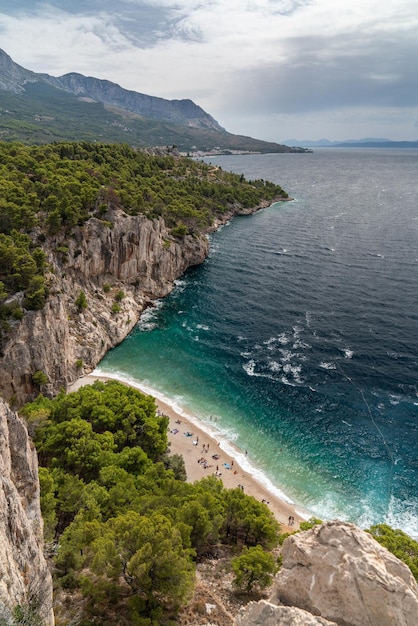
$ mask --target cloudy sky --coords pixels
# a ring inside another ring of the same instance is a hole
[[[113,81],[125,88],[170,99],[190,98],[208,112],[228,131],[271,141],[283,141],[290,138],[343,140],[367,137],[384,137],[396,140],[418,140],[418,2],[413,0],[52,0],[46,3],[34,0],[0,0],[0,47],[25,68],[58,76],[72,71]]]

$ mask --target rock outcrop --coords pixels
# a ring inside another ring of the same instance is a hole
[[[264,600],[259,602],[250,602],[241,612],[238,616],[236,622],[236,626],[337,626],[335,622],[331,622],[321,617],[315,616],[303,610],[294,607],[278,606]]]
[[[49,297],[43,310],[27,312],[22,321],[16,322],[9,339],[3,349],[3,357],[0,361],[0,390],[4,398],[19,405],[37,395],[39,391],[50,396],[64,389],[84,373],[90,372],[110,349],[122,341],[136,324],[142,311],[156,299],[167,295],[172,289],[176,280],[191,266],[202,263],[210,249],[208,239],[203,235],[187,236],[180,240],[170,236],[163,219],[150,220],[142,216],[129,216],[117,209],[107,215],[108,222],[93,217],[81,228],[77,228],[67,240],[49,240],[46,250],[51,268],[49,279]],[[35,372],[43,372],[49,380],[40,388],[35,385],[32,378]],[[77,309],[76,300],[81,291],[86,295],[87,307]]]
[[[23,611],[32,609],[39,614],[45,624],[54,624],[52,609],[52,580],[42,551],[43,539],[42,535],[43,525],[40,508],[37,456],[24,424],[2,399],[0,399],[0,624],[11,624],[10,618],[17,606],[21,606]]]
[[[418,622],[418,586],[408,567],[366,533],[350,523],[331,521],[315,527],[308,531],[295,534],[287,538],[282,547],[282,566],[275,580],[270,603],[299,607],[315,615],[319,615],[342,626],[416,626]]]

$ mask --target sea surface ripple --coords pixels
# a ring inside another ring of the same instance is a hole
[[[249,455],[245,459],[266,479],[279,487],[294,502],[319,517],[348,519],[364,527],[383,521],[418,537],[418,393],[417,386],[418,344],[417,279],[418,259],[417,150],[319,149],[312,154],[287,154],[220,156],[209,161],[251,179],[264,178],[280,184],[295,200],[276,204],[252,216],[236,218],[211,236],[211,252],[204,264],[187,272],[172,294],[144,315],[134,333],[104,358],[97,371],[136,381],[177,406],[195,414],[208,427]]]

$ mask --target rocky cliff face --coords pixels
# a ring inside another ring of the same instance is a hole
[[[4,398],[20,404],[36,396],[39,392],[54,395],[85,372],[91,371],[109,349],[124,339],[136,323],[141,313],[153,300],[169,293],[178,277],[190,266],[201,263],[208,253],[209,243],[205,236],[186,237],[180,241],[170,236],[162,219],[149,220],[142,216],[132,218],[121,211],[114,211],[106,215],[107,223],[92,217],[82,228],[75,229],[68,239],[48,240],[47,254],[50,265],[49,286],[50,295],[45,307],[39,311],[28,312],[22,321],[15,323],[0,362],[0,390]],[[17,605],[38,610],[37,603],[45,624],[53,624],[52,603],[52,582],[42,552],[42,523],[39,500],[39,488],[36,455],[24,425],[1,398],[0,403],[0,623],[12,623],[12,612]],[[41,387],[34,385],[32,378],[37,370],[46,374],[49,382]],[[79,292],[85,292],[87,302],[85,309],[76,306]],[[115,298],[122,291],[124,298]]]
[[[10,624],[14,608],[20,605],[23,611],[32,609],[41,616],[45,624],[53,624],[52,601],[52,579],[42,552],[43,539],[42,534],[43,526],[40,509],[38,473],[36,452],[30,440],[25,426],[4,401],[0,399],[0,624]]]
[[[274,583],[269,603],[297,607],[336,623],[340,626],[414,626],[418,623],[418,586],[408,567],[373,539],[370,535],[349,523],[333,521],[287,538],[282,549],[282,566]],[[248,626],[254,622],[242,621],[239,626]]]
[[[175,280],[183,274],[188,267],[202,263],[208,252],[209,244],[205,236],[187,236],[181,240],[170,237],[163,220],[149,220],[142,216],[128,216],[120,210],[108,216],[111,223],[92,218],[82,228],[76,229],[68,240],[56,240],[48,242],[48,258],[52,270],[49,279],[50,296],[43,310],[28,312],[22,321],[17,323],[3,351],[3,357],[0,362],[0,387],[3,397],[19,405],[38,394],[40,390],[32,381],[33,374],[38,371],[45,373],[49,381],[40,389],[45,394],[54,395],[84,373],[90,372],[110,349],[122,341],[136,324],[142,311],[155,299],[167,295],[173,287]],[[80,310],[75,306],[79,292],[86,293],[87,307]],[[120,290],[126,295],[117,303],[115,296]]]
[[[169,100],[124,89],[110,81],[85,76],[75,73],[70,73],[58,78],[49,77],[48,82],[54,86],[79,96],[89,97],[99,102],[144,116],[151,119],[164,120],[176,124],[211,130],[220,131],[224,130],[215,120],[200,107],[188,99],[180,100]]]
[[[24,92],[24,84],[27,82],[34,82],[36,79],[36,74],[28,70],[13,62],[10,56],[0,49],[0,89],[18,94]]]

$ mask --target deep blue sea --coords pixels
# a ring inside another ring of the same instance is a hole
[[[204,264],[187,272],[170,295],[143,316],[136,330],[101,362],[96,373],[106,373],[134,382],[200,419],[222,439],[225,450],[231,443],[241,451],[240,462],[265,482],[269,481],[302,509],[323,519],[344,518],[365,527],[383,521],[418,537],[418,150],[366,149],[318,149],[312,154],[283,154],[222,156],[206,160],[251,179],[264,178],[280,184],[295,200],[277,204],[248,217],[237,217],[210,237],[212,252]]]

